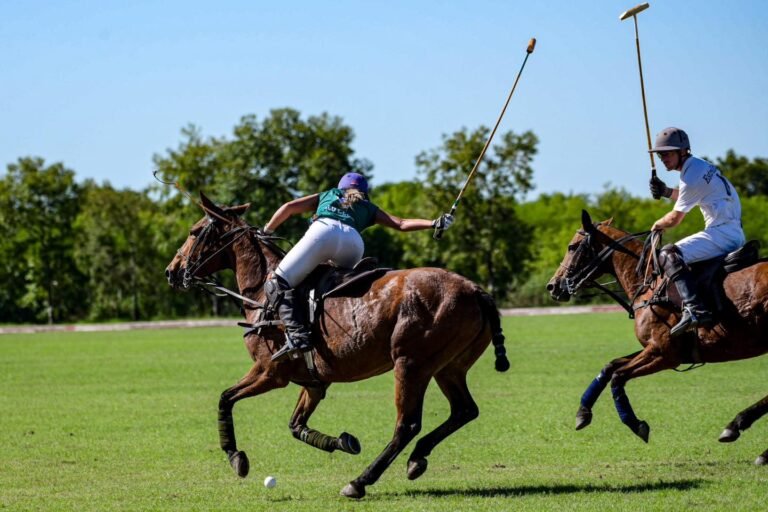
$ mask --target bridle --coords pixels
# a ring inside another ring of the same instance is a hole
[[[570,261],[577,261],[583,258],[590,258],[586,264],[577,268],[572,263],[565,267],[565,276],[563,280],[564,287],[568,294],[572,296],[582,288],[596,288],[609,295],[621,305],[629,314],[630,318],[634,318],[634,309],[632,305],[639,294],[643,291],[644,287],[640,287],[629,302],[612,290],[595,280],[593,276],[616,251],[626,254],[638,260],[636,270],[640,276],[643,271],[647,243],[645,243],[642,252],[638,254],[625,246],[626,242],[647,236],[650,232],[630,233],[616,240],[600,232],[594,225],[590,225],[591,229],[579,230],[578,233],[583,237],[579,242],[572,255]],[[596,250],[593,239],[599,237],[603,239],[604,245],[600,251]]]
[[[218,238],[218,241],[225,242],[211,254],[204,258],[200,257],[193,259],[198,247],[205,247],[211,234],[215,231],[216,218],[208,215],[208,223],[196,237],[192,246],[185,257],[179,250],[177,252],[184,262],[184,270],[182,278],[182,287],[189,288],[198,278],[197,273],[210,261],[249,232],[256,229],[248,225],[236,227],[226,232]],[[228,224],[233,224],[227,219]]]
[[[206,279],[196,274],[211,260],[246,235],[253,236],[258,242],[268,248],[281,259],[285,254],[285,250],[276,243],[276,241],[286,241],[284,238],[265,233],[260,229],[248,224],[237,226],[219,236],[218,241],[223,242],[220,247],[204,258],[200,257],[195,260],[193,256],[199,247],[204,247],[214,231],[215,221],[220,220],[230,225],[235,224],[229,219],[207,211],[209,222],[200,232],[186,256],[177,251],[184,263],[184,270],[182,278],[182,285],[186,288],[193,286],[198,287],[209,293],[219,296],[228,296],[233,299],[240,300],[243,304],[236,304],[242,309],[243,305],[247,304],[252,307],[261,308],[263,304],[225,287],[214,277]]]

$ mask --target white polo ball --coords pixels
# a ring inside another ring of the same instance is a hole
[[[277,482],[276,478],[272,476],[267,476],[264,481],[264,486],[267,488],[273,488],[276,486]]]

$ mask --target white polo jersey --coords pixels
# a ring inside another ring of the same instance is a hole
[[[680,240],[676,244],[680,249],[686,262],[690,263],[720,256],[737,249],[746,242],[741,223],[741,207],[738,195],[734,187],[720,172],[714,165],[700,158],[690,156],[684,163],[680,174],[679,195],[674,207],[675,211],[689,213],[695,206],[699,206],[705,221],[705,230]]]

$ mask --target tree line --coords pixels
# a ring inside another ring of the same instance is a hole
[[[228,300],[200,293],[181,294],[166,285],[163,272],[193,223],[203,215],[193,195],[202,190],[221,205],[252,204],[245,220],[261,227],[284,201],[334,187],[343,173],[354,171],[375,178],[371,161],[355,157],[352,147],[354,131],[339,118],[326,114],[304,117],[294,109],[275,109],[261,120],[251,114],[242,118],[229,136],[205,137],[194,125],[183,129],[179,146],[153,158],[159,176],[179,187],[157,183],[141,191],[114,189],[109,183],[77,182],[75,172],[61,163],[48,164],[41,157],[23,157],[9,164],[0,184],[0,323],[25,323],[147,319],[237,314],[237,308]],[[631,196],[622,189],[608,188],[596,194],[544,194],[533,200],[525,199],[535,186],[533,164],[539,141],[533,132],[519,133],[504,132],[488,152],[461,201],[457,221],[438,243],[427,232],[401,233],[375,226],[365,231],[366,255],[374,256],[386,267],[438,266],[453,270],[485,286],[503,306],[550,305],[544,286],[560,263],[565,247],[579,225],[580,211],[587,208],[595,219],[613,218],[615,225],[632,232],[644,231],[672,206],[669,202]],[[434,218],[453,203],[490,131],[482,126],[472,130],[464,128],[444,136],[439,146],[416,155],[417,180],[373,186],[370,199],[382,208],[400,217]],[[732,152],[713,160],[741,192],[746,236],[768,243],[768,159],[749,159]],[[666,235],[670,242],[703,228],[703,219],[693,214],[682,225]],[[293,218],[277,234],[296,242],[306,228],[308,220]],[[224,282],[233,285],[232,276],[222,275]]]

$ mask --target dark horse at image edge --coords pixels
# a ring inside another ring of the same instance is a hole
[[[631,234],[611,226],[611,220],[594,224],[586,210],[582,214],[582,226],[570,241],[562,263],[546,287],[555,300],[565,301],[582,288],[601,287],[595,280],[606,273],[614,276],[631,302],[622,304],[634,317],[636,337],[644,348],[640,351],[613,360],[606,365],[583,394],[576,419],[576,430],[589,426],[592,418],[592,407],[609,382],[617,411],[622,422],[645,442],[649,440],[650,426],[635,415],[625,391],[625,385],[631,379],[674,368],[682,364],[725,362],[755,357],[768,352],[768,260],[747,261],[745,269],[739,267],[710,284],[717,286],[711,294],[723,295],[714,325],[671,339],[670,330],[680,320],[680,307],[673,303],[677,289],[666,288],[669,297],[660,299],[658,292],[670,283],[652,269],[654,243],[646,247],[639,239],[643,234]],[[758,419],[768,412],[768,396],[738,414],[725,428],[719,438],[720,442],[733,442]],[[759,465],[768,464],[768,449],[754,461]]]
[[[249,372],[235,385],[222,393],[219,404],[219,428],[220,444],[237,474],[244,478],[249,472],[249,459],[236,445],[232,410],[237,401],[296,383],[303,387],[289,424],[293,436],[312,446],[330,452],[337,450],[353,454],[361,452],[358,440],[345,432],[336,438],[309,428],[307,423],[331,383],[359,381],[394,369],[396,420],[394,436],[382,452],[359,476],[342,489],[341,494],[351,498],[363,498],[366,486],[373,484],[421,429],[424,396],[430,380],[434,379],[450,404],[450,416],[433,431],[420,438],[408,459],[407,475],[410,480],[420,477],[427,469],[427,458],[438,443],[478,416],[479,410],[468,389],[466,379],[467,372],[492,341],[495,348],[497,371],[506,371],[509,367],[504,348],[499,313],[492,298],[476,284],[456,274],[437,268],[417,268],[386,272],[362,292],[352,296],[327,298],[313,339],[315,374],[310,372],[304,359],[271,362],[271,355],[279,349],[284,339],[282,328],[268,327],[245,334],[245,345],[254,363]],[[201,206],[207,215],[191,228],[189,235],[165,271],[170,286],[186,289],[202,278],[223,269],[234,270],[240,294],[247,298],[244,309],[247,322],[254,324],[260,321],[265,298],[263,284],[285,253],[271,238],[239,217],[248,209],[248,205],[221,208],[201,194]]]

